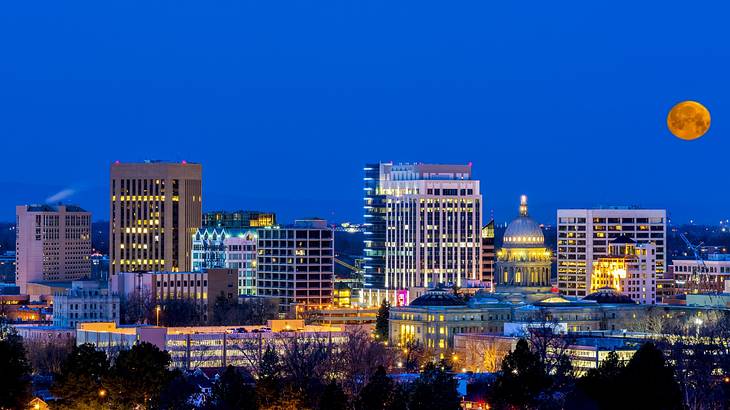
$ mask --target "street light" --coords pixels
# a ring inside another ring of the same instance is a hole
[[[159,305],[157,306],[156,307],[156,326],[160,327],[159,326],[159,317],[160,311],[161,309]]]

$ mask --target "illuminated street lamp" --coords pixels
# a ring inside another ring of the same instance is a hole
[[[160,327],[159,326],[159,317],[160,311],[161,309],[159,305],[157,305],[155,311],[156,309],[156,326]]]

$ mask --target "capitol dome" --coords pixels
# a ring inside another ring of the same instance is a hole
[[[512,221],[508,226],[503,237],[503,247],[508,248],[513,248],[518,247],[523,248],[528,247],[544,247],[544,235],[538,223],[528,216],[527,209],[527,196],[521,195],[520,216]]]

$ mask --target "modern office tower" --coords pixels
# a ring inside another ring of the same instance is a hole
[[[544,235],[541,228],[528,214],[527,196],[522,195],[519,210],[519,216],[510,223],[505,231],[503,238],[503,247],[497,253],[497,265],[495,281],[498,286],[537,287],[550,287],[551,251],[545,246]]]
[[[256,295],[256,252],[257,236],[256,231],[248,230],[217,228],[200,228],[193,237],[192,270],[196,272],[203,271],[210,268],[229,268],[238,270],[238,289],[240,295]]]
[[[204,213],[202,217],[202,228],[219,228],[245,230],[272,226],[276,224],[276,217],[274,213],[266,212],[241,210],[237,211],[213,211]]]
[[[386,219],[385,196],[382,192],[381,181],[389,175],[392,167],[392,163],[375,163],[366,165],[364,169],[364,220],[363,224],[364,244],[363,285],[365,289],[383,289],[385,285],[385,243]]]
[[[111,292],[105,285],[101,286],[99,281],[86,280],[84,281],[73,281],[70,289],[54,295],[53,312],[53,326],[60,327],[75,328],[79,323],[90,322],[113,322],[119,325],[119,311],[120,299],[118,294]]]
[[[378,192],[385,196],[385,288],[394,290],[415,288],[431,288],[440,284],[464,287],[475,285],[481,281],[481,198],[479,181],[472,179],[471,165],[409,164],[399,164],[381,168]]]
[[[47,281],[53,282],[74,280],[91,276],[91,214],[77,206],[65,205],[24,205],[16,207],[16,283],[23,294],[27,293],[28,282]]]
[[[113,163],[110,168],[110,276],[125,271],[189,271],[190,267],[193,235],[201,225],[202,179],[202,168],[200,164],[147,161],[143,163]]]
[[[693,260],[673,260],[671,267],[673,272],[677,293],[700,293],[723,292],[725,282],[730,279],[730,254],[709,254],[707,259],[702,261]]]
[[[495,243],[494,222],[493,218],[489,223],[482,228],[481,235],[481,281],[490,291],[494,290],[495,253]]]
[[[327,226],[326,221],[318,219],[296,221],[294,225],[258,229],[257,288],[257,295],[279,299],[281,313],[290,313],[294,309],[324,308],[332,304],[334,281],[334,251],[333,230]]]
[[[666,265],[666,210],[656,209],[614,208],[604,209],[559,209],[557,214],[558,222],[558,285],[561,293],[572,296],[586,296],[590,289],[593,262],[609,254],[608,243],[623,234],[639,243],[653,243],[656,247],[656,269],[657,277],[663,277]]]
[[[594,262],[591,278],[591,293],[600,291],[605,288],[611,288],[618,292],[628,296],[635,302],[643,304],[655,304],[657,300],[656,263],[656,246],[650,243],[637,244],[634,240],[626,236],[621,236],[609,243],[609,255],[601,258]]]

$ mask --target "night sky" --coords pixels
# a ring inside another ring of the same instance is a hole
[[[263,209],[277,211],[283,221],[314,214],[336,221],[362,221],[362,165],[374,161],[473,162],[485,199],[485,215],[493,209],[499,222],[516,216],[520,193],[529,194],[531,213],[541,222],[554,223],[556,208],[607,205],[636,205],[667,208],[675,222],[694,221],[713,223],[730,216],[730,126],[730,4],[726,1],[392,1],[380,0],[252,1],[48,1],[4,1],[0,7],[0,133],[2,144],[0,220],[13,221],[15,204],[42,202],[54,196],[90,209],[96,219],[108,218],[108,169],[111,162],[151,159],[203,162],[204,209]],[[686,99],[698,100],[710,109],[714,120],[708,134],[692,143],[676,139],[666,130],[666,114],[673,104]]]

